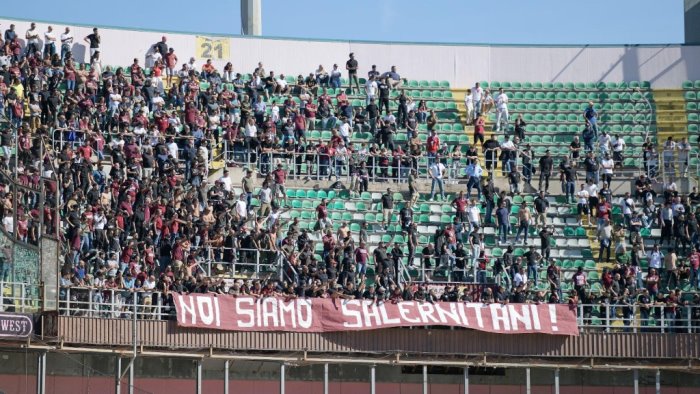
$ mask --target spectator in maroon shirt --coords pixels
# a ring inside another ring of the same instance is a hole
[[[282,164],[278,164],[277,169],[272,172],[273,177],[274,181],[273,194],[273,200],[277,200],[278,197],[281,193],[284,204],[280,206],[283,207],[288,204],[287,197],[287,193],[285,185],[287,175],[287,171],[284,170]]]
[[[318,229],[322,231],[328,226],[332,226],[332,222],[328,216],[328,201],[325,197],[321,202],[316,208],[317,218],[318,222],[317,225]]]
[[[456,213],[456,218],[460,223],[464,223],[468,222],[467,212],[468,200],[464,196],[464,192],[460,191],[458,196],[451,202],[451,207],[455,209]]]

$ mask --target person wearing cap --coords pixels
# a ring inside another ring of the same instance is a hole
[[[353,92],[352,85],[353,81],[355,82],[357,89],[357,94],[361,93],[360,92],[359,80],[357,75],[358,71],[358,63],[355,58],[354,53],[350,53],[349,58],[346,63],[346,69],[348,72],[348,82],[352,93]]]

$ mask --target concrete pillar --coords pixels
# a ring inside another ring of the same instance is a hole
[[[229,376],[230,362],[229,360],[225,360],[224,367],[224,394],[229,394]]]
[[[241,20],[242,34],[247,35],[260,36],[262,33],[262,11],[261,0],[241,0]]]
[[[684,0],[684,20],[685,44],[696,44],[700,43],[700,0]]]
[[[285,367],[286,367],[284,363],[281,363],[280,366],[280,394],[285,394]]]

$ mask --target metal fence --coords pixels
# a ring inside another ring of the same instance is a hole
[[[700,305],[686,305],[666,304],[658,302],[648,305],[633,304],[627,305],[610,303],[602,304],[577,304],[577,319],[579,327],[587,331],[626,332],[696,333],[700,333]]]

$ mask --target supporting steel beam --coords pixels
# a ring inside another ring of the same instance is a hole
[[[659,369],[656,370],[655,379],[655,389],[656,394],[661,394],[661,370]]]
[[[375,380],[376,376],[376,367],[375,365],[371,365],[370,370],[370,394],[376,394],[376,384]]]
[[[45,394],[46,390],[46,362],[47,354],[46,350],[38,353],[37,360],[37,394]]]
[[[280,394],[285,394],[285,378],[286,380],[285,373],[285,369],[286,365],[283,363],[281,363],[280,366]]]
[[[136,358],[132,359],[128,366],[129,370],[129,381],[128,390],[129,394],[134,394],[135,380],[135,359]]]
[[[528,366],[525,370],[526,374],[526,394],[531,394],[531,370]]]
[[[201,360],[196,360],[196,394],[202,394],[202,360],[200,359]]]
[[[469,367],[464,367],[463,372],[463,394],[469,394]]]
[[[329,365],[328,363],[324,363],[324,373],[323,392],[325,394],[329,394]]]
[[[560,394],[560,374],[559,376],[560,371],[557,367],[554,371],[554,394]]]
[[[230,364],[230,360],[225,360],[224,365],[224,394],[229,394],[229,376]]]
[[[115,394],[121,394],[121,386],[122,370],[121,366],[122,360],[120,356],[115,357]]]
[[[634,390],[633,393],[635,394],[639,394],[639,370],[635,369],[633,372],[633,386]]]
[[[423,386],[422,384],[423,390],[423,394],[428,394],[428,367],[427,365],[423,365],[422,371],[423,375]]]

